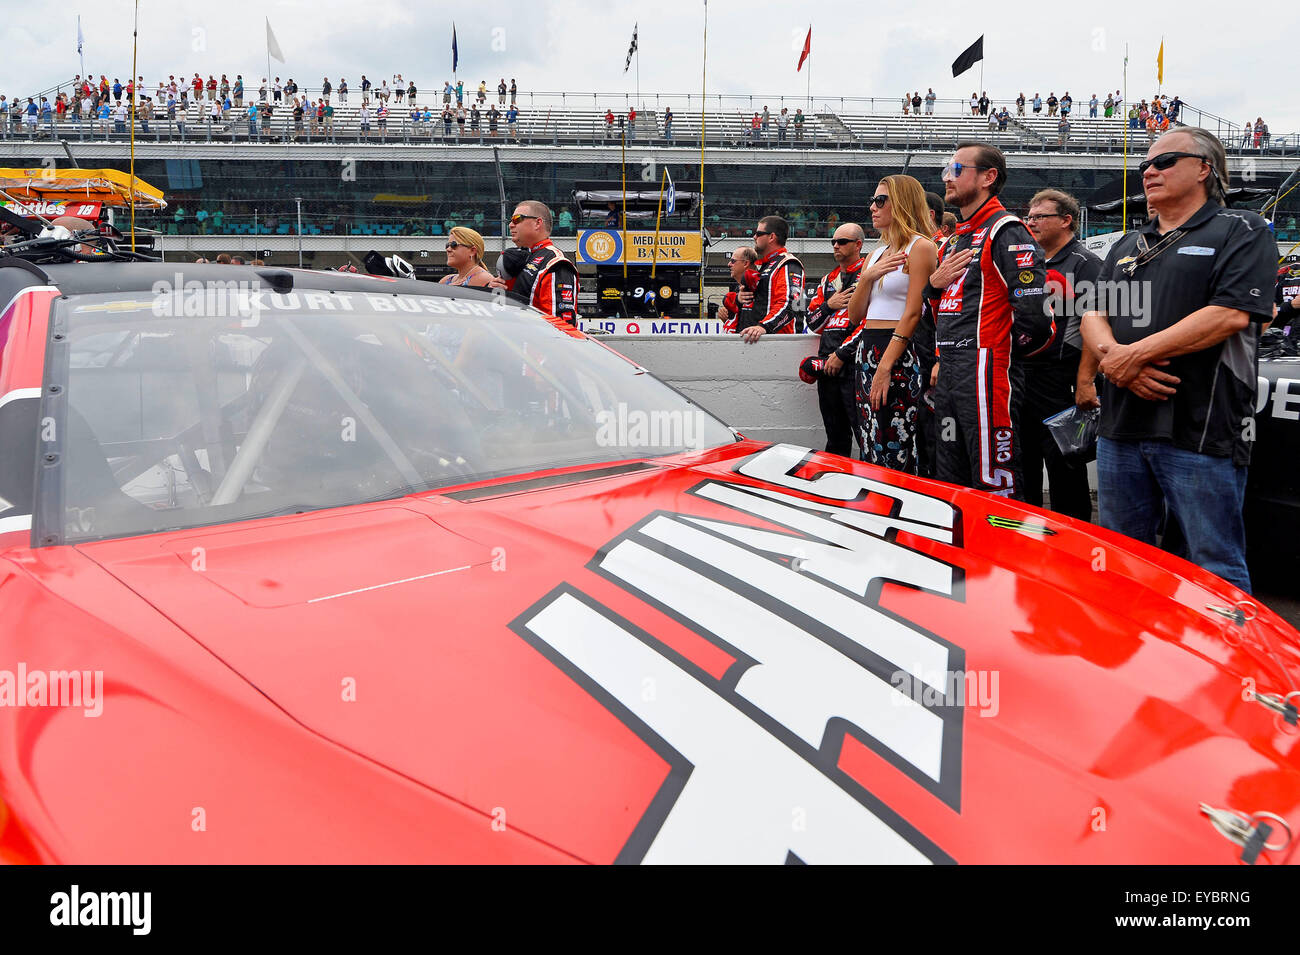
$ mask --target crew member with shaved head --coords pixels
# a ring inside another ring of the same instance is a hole
[[[826,451],[847,457],[851,456],[856,425],[857,409],[855,393],[856,367],[852,356],[842,364],[836,374],[825,374],[824,363],[843,343],[850,330],[848,306],[863,263],[862,250],[865,234],[857,223],[844,223],[837,228],[831,241],[837,266],[817,285],[808,309],[808,331],[821,333],[817,359],[806,359],[799,369],[805,381],[816,381],[820,408],[827,435]]]
[[[535,200],[526,200],[517,204],[510,221],[510,232],[515,245],[527,252],[522,267],[516,274],[505,277],[497,276],[490,283],[491,287],[506,289],[508,298],[518,303],[535,307],[546,315],[566,322],[571,326],[576,325],[579,282],[577,269],[550,240],[553,224],[552,212],[545,203]]]

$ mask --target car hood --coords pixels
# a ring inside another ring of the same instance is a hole
[[[1296,817],[1300,791],[1295,728],[1255,698],[1300,687],[1300,644],[1294,630],[1229,585],[1174,557],[1082,523],[994,497],[791,447],[745,442],[699,454],[539,475],[355,507],[83,546],[79,548],[308,730],[483,814],[486,823],[508,825],[586,861],[1231,862],[1242,852],[1210,826],[1199,805]]]

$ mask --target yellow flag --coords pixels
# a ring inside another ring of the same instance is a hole
[[[1157,61],[1158,71],[1158,85],[1163,86],[1163,38],[1160,45]]]

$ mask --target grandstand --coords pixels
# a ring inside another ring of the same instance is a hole
[[[778,212],[792,223],[792,248],[815,274],[831,266],[826,239],[840,221],[870,222],[866,204],[880,176],[905,170],[940,193],[939,171],[957,143],[971,138],[995,143],[1007,153],[1010,176],[1003,200],[1019,209],[1038,188],[1065,187],[1087,204],[1121,196],[1126,119],[1091,118],[1077,101],[1067,141],[1061,143],[1055,116],[1014,116],[1014,105],[1000,100],[1013,114],[1006,130],[990,129],[987,116],[971,116],[966,101],[940,100],[933,116],[902,115],[896,99],[803,100],[790,97],[710,96],[702,112],[700,97],[653,95],[639,108],[635,130],[605,123],[606,109],[626,115],[627,98],[592,94],[523,94],[515,136],[509,134],[503,110],[494,138],[484,117],[479,131],[445,134],[440,94],[421,94],[435,121],[411,120],[409,104],[392,101],[386,125],[380,128],[372,101],[369,132],[360,129],[360,95],[354,89],[346,106],[335,101],[332,129],[306,119],[300,131],[283,103],[253,136],[243,113],[215,122],[191,118],[184,133],[165,117],[135,128],[136,173],[165,192],[169,208],[137,219],[137,225],[160,232],[166,255],[257,254],[275,263],[331,265],[357,260],[371,249],[402,252],[423,268],[442,261],[443,238],[453,225],[469,225],[485,235],[490,252],[501,247],[503,189],[508,202],[539,197],[556,211],[558,245],[572,253],[578,229],[604,226],[604,221],[581,221],[571,199],[574,181],[656,181],[664,166],[680,186],[697,186],[704,154],[705,225],[713,242],[709,264],[716,268],[763,214]],[[8,124],[0,134],[0,165],[37,168],[45,161],[128,168],[129,136],[106,124],[66,121],[34,131]],[[1243,147],[1234,126],[1186,105],[1181,118],[1216,131],[1228,146],[1232,179],[1274,189],[1300,164],[1300,136],[1272,136],[1266,147]],[[1276,223],[1280,243],[1300,242],[1299,189],[1280,203]],[[1135,168],[1149,141],[1144,131],[1129,131],[1129,194],[1142,192]],[[791,127],[782,143],[775,119],[783,105],[806,113],[802,140]],[[1119,214],[1091,211],[1083,223],[1086,235],[1119,229]],[[699,221],[679,213],[664,228],[696,231]],[[751,119],[767,105],[773,120],[754,138]],[[671,131],[663,122],[672,107]]]

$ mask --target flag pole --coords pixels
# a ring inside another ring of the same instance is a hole
[[[1123,169],[1122,180],[1122,233],[1127,233],[1127,175],[1128,167],[1127,163],[1128,153],[1129,135],[1131,124],[1127,114],[1128,103],[1127,88],[1127,76],[1128,46],[1126,42],[1123,70],[1123,97],[1126,107],[1124,119]]]
[[[626,288],[628,273],[627,220],[626,163],[626,125],[622,131],[622,217],[621,230],[623,246],[622,252],[623,260],[624,296],[626,296]]]
[[[807,76],[807,93],[806,95],[809,114],[812,114],[811,99],[811,47],[810,43],[811,27],[810,23],[808,32],[809,40],[809,51],[807,64],[809,68],[809,72]]]
[[[702,63],[701,127],[700,132],[700,179],[698,200],[700,213],[699,225],[701,242],[701,259],[699,277],[699,289],[698,318],[703,321],[705,314],[704,285],[704,265],[706,252],[703,246],[705,227],[704,198],[705,137],[707,107],[706,98],[707,82],[707,0],[704,0],[703,52]]]
[[[657,253],[660,230],[660,222],[662,211],[664,192],[667,175],[666,166],[663,170],[661,178],[661,185],[656,215],[656,219],[654,239],[654,244],[652,248],[652,260],[651,283],[653,283],[656,274],[657,260]]]
[[[130,104],[129,128],[130,132],[130,198],[131,249],[134,254],[136,248],[135,223],[135,210],[136,200],[135,193],[134,154],[136,103],[139,92],[136,78],[138,43],[138,14],[139,0],[135,0],[133,32],[133,49]]]

